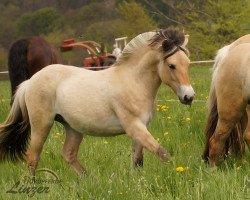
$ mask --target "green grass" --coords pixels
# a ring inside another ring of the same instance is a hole
[[[45,145],[43,151],[39,164],[39,168],[47,168],[55,172],[61,181],[61,184],[39,184],[36,186],[45,186],[49,187],[49,193],[36,194],[31,198],[36,199],[98,199],[103,200],[116,199],[142,199],[183,200],[187,199],[200,200],[198,199],[222,200],[250,199],[250,188],[249,153],[247,152],[242,159],[231,158],[222,163],[218,170],[214,171],[209,168],[201,159],[204,143],[204,130],[206,110],[206,101],[209,90],[210,80],[211,75],[208,67],[192,67],[190,71],[191,80],[196,93],[196,99],[191,107],[180,104],[171,90],[165,86],[161,86],[158,96],[158,109],[149,128],[153,136],[168,150],[171,155],[171,161],[164,163],[160,162],[157,157],[146,151],[143,170],[138,171],[131,168],[131,140],[125,136],[121,136],[109,138],[86,137],[81,145],[79,153],[79,159],[88,171],[88,175],[83,177],[78,177],[74,171],[61,159],[60,152],[64,138],[63,130],[60,124],[55,124]],[[6,193],[11,187],[27,173],[27,168],[25,163],[5,163],[0,165],[0,199],[28,199],[27,194],[22,194],[18,193],[14,194]],[[9,82],[0,82],[0,121],[3,122],[9,111],[9,101],[3,99],[9,99]],[[175,171],[177,167],[183,167],[185,171],[181,172]],[[23,188],[29,186],[28,184],[23,184]]]

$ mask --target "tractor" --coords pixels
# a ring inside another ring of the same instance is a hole
[[[69,40],[64,40],[61,46],[60,47],[61,52],[71,51],[74,48],[79,48],[84,50],[88,54],[84,54],[88,56],[83,56],[82,67],[89,69],[96,70],[104,69],[111,65],[115,63],[116,59],[116,56],[110,53],[107,53],[105,46],[94,41],[83,41],[77,42],[73,39],[67,39]]]

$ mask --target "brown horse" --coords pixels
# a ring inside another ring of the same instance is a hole
[[[185,46],[185,37],[183,33],[175,30],[168,29],[160,31],[148,32],[139,35],[129,42],[115,65],[105,70],[99,71],[94,71],[63,65],[51,65],[38,72],[30,79],[22,83],[17,92],[9,115],[4,123],[0,125],[0,162],[8,159],[14,161],[24,158],[27,149],[27,160],[31,174],[35,173],[43,146],[55,119],[59,121],[64,125],[66,132],[66,137],[62,152],[63,158],[74,168],[77,173],[82,174],[85,170],[81,165],[77,158],[79,146],[85,134],[96,136],[113,136],[121,134],[125,134],[133,140],[133,153],[132,160],[134,166],[141,166],[143,162],[143,148],[147,149],[165,162],[168,158],[168,154],[152,136],[147,127],[154,113],[157,92],[162,82],[167,85],[175,92],[182,104],[191,104],[195,94],[190,84],[188,73],[189,62],[188,52]]]
[[[243,136],[244,131],[246,130],[245,136],[245,140],[249,149],[250,149],[250,108],[249,104],[250,100],[250,53],[250,35],[245,35],[231,44],[220,49],[215,59],[215,64],[213,70],[213,74],[208,103],[208,115],[205,133],[206,137],[206,143],[203,158],[208,161],[209,160],[211,166],[217,165],[219,160],[222,155],[226,156],[229,152],[238,155],[242,155],[244,151]]]
[[[42,38],[38,36],[30,36],[32,37],[23,38],[16,41],[10,46],[8,54],[8,66],[9,76],[11,84],[11,93],[12,98],[15,92],[18,85],[22,82],[30,78],[34,74],[40,70],[44,67],[50,64],[54,64],[58,63],[58,56],[57,51],[55,48]]]

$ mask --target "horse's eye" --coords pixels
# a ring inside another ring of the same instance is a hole
[[[177,68],[176,67],[174,64],[168,64],[168,67],[173,70]]]

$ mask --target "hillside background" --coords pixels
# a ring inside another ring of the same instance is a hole
[[[219,48],[233,41],[239,37],[250,32],[250,0],[229,0],[225,1],[217,0],[138,0],[131,1],[115,0],[31,0],[0,0],[0,70],[6,69],[7,57],[8,48],[12,42],[21,37],[32,35],[38,35],[42,36],[48,41],[58,48],[64,39],[74,38],[76,40],[93,40],[106,45],[109,51],[112,51],[115,38],[126,36],[131,39],[138,34],[143,32],[161,28],[174,27],[190,35],[188,47],[191,53],[191,60],[212,59]]]

